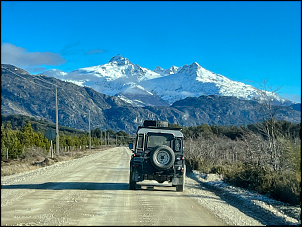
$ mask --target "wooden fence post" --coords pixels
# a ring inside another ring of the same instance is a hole
[[[54,155],[54,150],[52,140],[51,142],[51,155],[52,159]]]

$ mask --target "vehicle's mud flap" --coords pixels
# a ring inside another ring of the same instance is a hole
[[[143,176],[140,174],[136,172],[135,171],[132,175],[132,180],[136,182],[141,181],[143,181]]]
[[[178,178],[174,177],[172,180],[172,185],[174,186],[182,184],[182,177]]]

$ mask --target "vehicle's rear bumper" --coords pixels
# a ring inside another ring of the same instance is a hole
[[[132,180],[136,182],[139,182],[145,180],[155,180],[159,182],[163,182],[165,181],[172,182],[172,185],[177,185],[181,184],[183,176],[184,175],[178,174],[161,174],[157,173],[151,174],[143,174],[136,171],[132,173]]]

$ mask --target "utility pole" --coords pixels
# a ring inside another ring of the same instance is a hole
[[[57,85],[56,87],[56,153],[59,154],[59,136],[58,121],[58,107],[57,92]]]
[[[90,108],[89,110],[89,150],[91,150],[91,136],[90,123]]]
[[[106,131],[104,131],[104,132],[104,145],[107,145],[107,143],[106,140],[107,142]]]
[[[100,135],[100,144],[102,147],[102,131],[99,132],[101,132]]]

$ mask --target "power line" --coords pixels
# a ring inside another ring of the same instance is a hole
[[[38,79],[39,80],[50,84],[54,86],[58,87],[58,85],[52,83],[42,78],[37,77],[42,75],[36,75],[38,76],[34,77],[34,79]]]
[[[59,86],[55,85],[55,92],[56,108],[56,151],[58,155],[59,153],[59,137],[58,120],[58,108],[57,91],[57,87]],[[25,78],[15,73],[8,69],[6,69],[17,76],[22,78],[26,80],[35,84],[36,85],[47,88],[48,89],[52,89],[47,87],[46,87],[42,85],[36,83],[28,80]]]
[[[29,81],[29,82],[33,83],[34,85],[37,85],[43,87],[43,88],[52,89],[47,87],[44,87],[43,85],[37,84],[31,81]],[[22,77],[22,79],[19,79],[19,78],[15,78],[16,80],[18,80],[18,81],[23,81],[27,79]],[[28,80],[27,80],[28,81]]]
[[[34,84],[35,85],[37,85],[47,89],[51,90],[54,88],[50,88],[37,83],[33,81],[27,80],[27,78],[25,78],[8,69],[5,70],[7,70],[19,77],[21,77],[21,78]],[[65,90],[57,85],[43,79],[35,77],[35,78],[32,79],[37,79],[43,82],[46,82],[59,88],[62,89],[66,96],[68,97],[68,95]],[[73,104],[77,105],[76,104],[72,99],[70,99],[73,103]]]
[[[69,97],[69,96],[63,88],[58,86],[58,85],[52,83],[40,77],[43,75],[37,75],[37,77],[33,77],[33,79],[36,79],[41,81],[44,82],[48,83],[61,89],[62,89],[66,96]],[[5,69],[16,75],[17,76],[18,76],[26,80],[27,79],[15,73],[8,69]],[[35,84],[36,85],[47,88],[48,89],[52,89],[47,87],[46,87],[42,85],[36,83],[32,81],[28,81]],[[70,99],[73,103],[73,104],[77,105],[76,104],[72,99]]]
[[[35,79],[39,80],[43,82],[45,82],[54,86],[58,87],[59,86],[46,80],[42,78],[39,78],[43,75],[37,75],[36,77],[32,77],[33,80]],[[28,81],[35,84],[36,85],[46,88],[51,90],[53,88],[49,88],[42,85],[34,82],[34,81]],[[23,78],[23,79],[27,80],[27,79],[23,77],[8,69],[5,70],[7,70],[19,77]],[[63,89],[62,87],[61,89]]]
[[[55,96],[56,94],[56,135],[57,133],[56,140],[56,146],[57,154],[59,151],[59,141],[58,122],[58,110],[57,93],[57,88],[61,88],[67,97],[69,97],[65,90],[57,85],[45,80],[46,79],[41,78],[41,75],[39,75],[35,77],[32,77],[33,80],[36,79],[42,81],[42,82],[50,84],[56,87]],[[25,78],[8,69],[5,69],[8,71],[21,78],[34,84],[45,88],[48,89],[52,90],[52,88],[47,87],[37,83],[36,82],[28,80]],[[89,134],[91,133],[90,130],[90,107],[89,110]],[[89,147],[91,150],[91,138],[89,141]],[[72,100],[74,99],[70,99],[73,104],[76,105],[78,105]]]
[[[28,80],[25,78],[15,73],[8,69],[5,70],[7,70],[19,77],[23,78],[25,80],[34,84],[45,88],[48,89],[52,90],[52,88],[47,87],[36,83],[33,81]]]
[[[69,96],[66,92],[62,87],[58,87],[59,86],[57,85],[45,80],[46,79],[40,78],[35,78],[40,80],[46,82],[55,86],[56,86],[61,89],[62,89],[66,96],[69,97]],[[74,102],[73,99],[68,99],[71,100],[71,101],[74,105],[78,104]],[[37,76],[43,76],[41,74]]]
[[[41,78],[41,75],[36,76],[38,77],[32,77],[33,80],[35,79],[39,80],[43,82],[45,82],[52,85],[56,87],[56,91],[58,87],[59,88],[64,92],[67,97],[70,97],[70,95],[68,95],[66,91],[61,87],[60,87],[57,85],[45,80],[46,79]],[[52,90],[53,88],[46,87],[33,81],[27,80],[27,79],[23,77],[8,69],[5,69],[17,76],[23,78],[23,79],[32,83],[35,85],[37,85],[45,88],[48,89]],[[75,105],[79,104],[77,102],[76,104],[72,98],[68,99]],[[57,107],[57,90],[56,92],[56,109]],[[90,114],[90,107],[89,109],[89,116]],[[89,119],[89,123],[90,125],[90,121]]]

